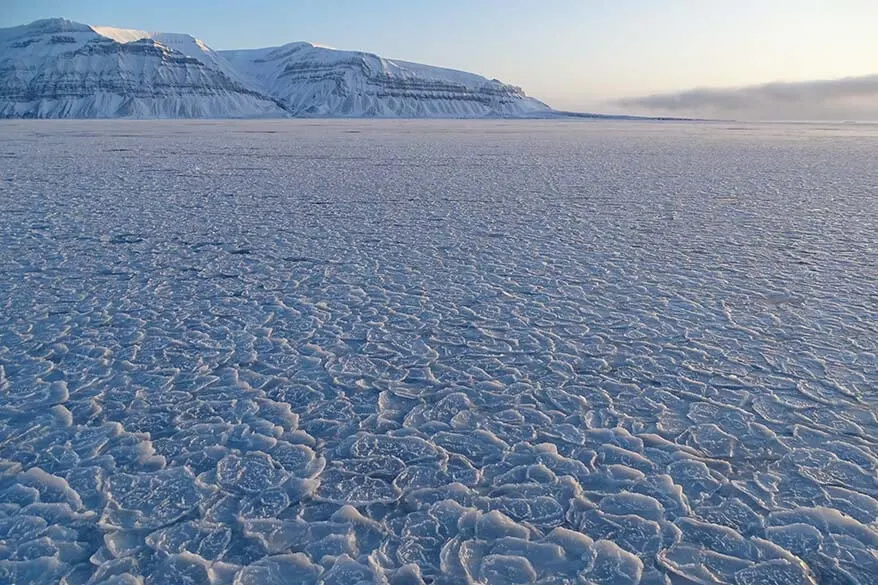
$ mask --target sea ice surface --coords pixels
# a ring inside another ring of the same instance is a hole
[[[3,122],[0,132],[0,582],[86,584],[458,584],[878,583],[878,126],[566,121],[282,121],[250,122]]]

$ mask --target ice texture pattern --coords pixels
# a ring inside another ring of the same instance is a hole
[[[14,121],[0,127],[0,582],[14,584],[498,584],[875,584],[878,573],[878,397],[878,200],[878,127],[581,121],[417,121],[132,122]]]

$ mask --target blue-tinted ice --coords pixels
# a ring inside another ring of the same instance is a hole
[[[687,583],[784,584],[878,582],[878,128],[872,126],[683,124],[647,122],[271,122],[11,122],[0,129],[0,583],[98,584],[434,583],[651,584]]]

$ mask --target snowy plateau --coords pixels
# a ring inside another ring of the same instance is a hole
[[[878,126],[533,120],[9,121],[0,124],[0,581],[12,585],[536,584],[627,585],[875,585],[878,574],[878,325]]]
[[[520,88],[465,72],[383,58],[370,53],[336,50],[302,42],[255,50],[215,51],[193,36],[93,26],[60,19],[48,19],[17,27],[0,29],[0,118],[265,118],[294,117],[468,118],[539,117],[559,115],[542,102],[526,96]]]

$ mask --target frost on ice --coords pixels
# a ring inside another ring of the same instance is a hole
[[[0,583],[130,584],[421,583],[749,584],[874,583],[878,571],[876,375],[876,133],[870,127],[754,126],[733,132],[721,125],[575,122],[485,123],[4,123],[0,169]]]

